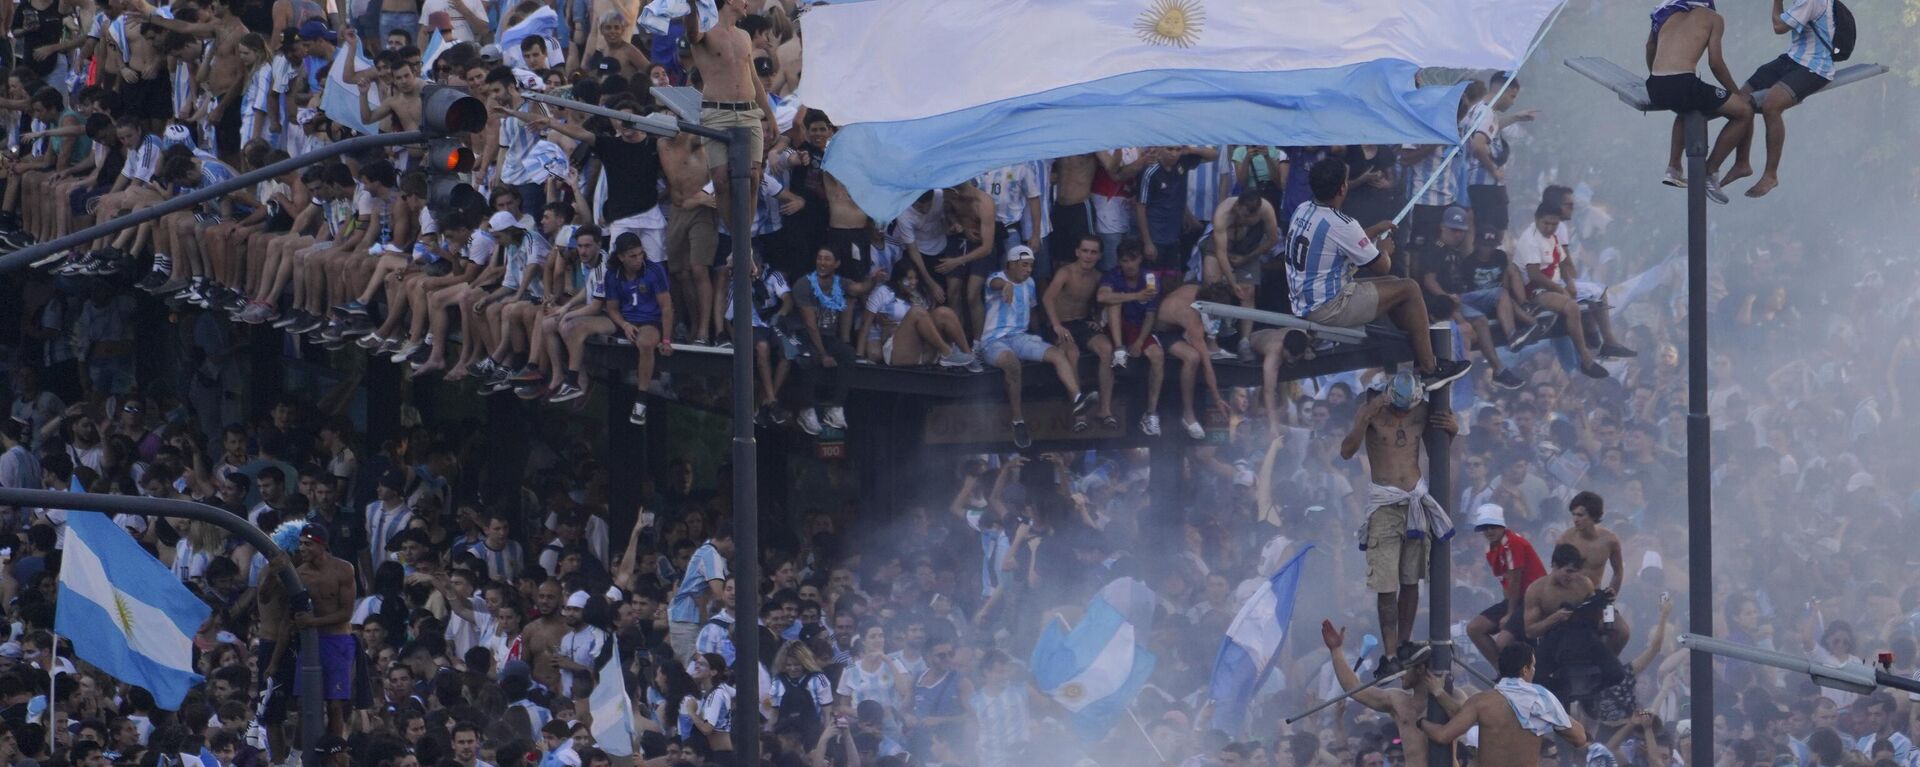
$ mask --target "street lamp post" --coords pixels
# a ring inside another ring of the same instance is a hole
[[[760,753],[758,711],[760,640],[757,619],[760,599],[757,530],[757,446],[754,428],[753,329],[751,241],[753,189],[750,127],[734,127],[722,130],[699,124],[699,91],[684,87],[653,87],[652,92],[674,115],[639,115],[539,93],[523,94],[530,100],[627,123],[648,134],[667,138],[686,132],[726,145],[730,196],[729,229],[731,234],[732,294],[737,302],[733,314],[732,414],[733,524],[735,551],[729,572],[736,582],[734,639],[736,660],[732,675],[737,693],[731,734],[738,764],[758,765]]]

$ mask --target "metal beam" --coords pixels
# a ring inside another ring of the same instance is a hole
[[[1677,638],[1678,645],[1694,652],[1697,657],[1722,656],[1809,676],[1817,685],[1863,695],[1871,694],[1881,688],[1890,688],[1920,695],[1920,681],[1900,676],[1859,663],[1836,665],[1815,663],[1805,658],[1743,645],[1696,634],[1688,633]]]
[[[1610,60],[1599,57],[1576,57],[1565,60],[1566,66],[1609,89],[1625,104],[1641,112],[1659,111],[1651,106],[1643,77]],[[1846,66],[1837,70],[1833,79],[1818,93],[1824,93],[1887,73],[1890,69],[1883,64],[1863,63]]]
[[[266,555],[270,560],[283,553],[267,534],[240,517],[221,509],[196,502],[132,496],[0,488],[0,505],[28,508],[48,508],[112,514],[122,513],[206,522],[220,527]],[[298,659],[303,763],[309,767],[321,767],[321,758],[313,749],[326,728],[321,669],[318,652],[319,638],[317,628],[301,629]],[[288,593],[289,605],[305,602],[309,594],[292,566],[278,569],[280,579]]]
[[[365,150],[420,143],[430,138],[426,132],[411,131],[349,138],[232,178],[189,193],[176,196],[155,205],[139,209],[49,241],[28,246],[0,257],[0,275],[26,267],[53,254],[218,198],[236,191],[250,190],[257,184],[332,158]]]

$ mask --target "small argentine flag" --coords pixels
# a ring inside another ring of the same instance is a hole
[[[1078,626],[1066,630],[1060,622],[1048,623],[1033,650],[1031,665],[1035,686],[1072,713],[1075,732],[1084,741],[1093,742],[1105,737],[1142,688],[1155,665],[1157,658],[1138,644],[1139,631],[1121,610],[1135,600],[1122,595],[1145,590],[1131,579],[1119,579],[1094,596]],[[1150,591],[1145,603],[1152,605]]]
[[[93,512],[73,512],[67,517],[56,616],[56,633],[71,640],[76,657],[103,670],[115,679],[148,689],[161,709],[176,710],[188,690],[204,681],[192,668],[193,638],[210,613],[210,608],[105,515]]]
[[[589,696],[589,707],[592,723],[590,729],[596,746],[610,756],[620,757],[631,756],[637,735],[630,697],[627,692],[619,661],[620,656],[617,639],[609,643],[611,649],[598,671],[598,679]]]

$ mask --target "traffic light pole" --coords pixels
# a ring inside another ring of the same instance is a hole
[[[757,444],[754,428],[754,356],[746,339],[753,338],[753,311],[744,309],[753,303],[751,249],[753,186],[752,128],[715,129],[691,119],[692,105],[674,108],[680,119],[661,114],[639,115],[540,93],[522,93],[529,100],[626,123],[657,137],[688,132],[726,145],[730,198],[728,227],[731,234],[732,294],[739,302],[733,318],[732,418],[733,524],[735,550],[730,569],[736,583],[734,639],[736,661],[731,671],[738,702],[735,706],[732,733],[735,764],[759,765],[761,731],[758,708],[760,641],[757,618],[760,609],[757,480]]]
[[[0,488],[0,505],[21,508],[42,508],[113,514],[121,513],[197,521],[215,525],[246,542],[273,561],[283,553],[267,534],[241,517],[218,508],[195,502],[134,496]],[[308,767],[320,767],[321,759],[313,750],[326,727],[321,668],[318,654],[319,636],[316,628],[303,628],[300,635],[297,668],[300,703],[300,729],[303,763]],[[288,604],[297,605],[308,601],[308,593],[292,566],[277,568],[277,574],[288,595]]]
[[[404,132],[359,136],[332,143],[300,155],[185,194],[178,195],[152,206],[139,209],[70,234],[26,247],[0,257],[0,274],[5,274],[30,265],[48,256],[200,204],[217,199],[232,192],[252,189],[255,185],[330,159],[367,150],[422,143],[434,135],[421,131]]]

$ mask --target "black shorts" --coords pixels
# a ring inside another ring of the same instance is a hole
[[[1152,333],[1153,339],[1170,354],[1174,345],[1185,340],[1184,331],[1156,331]],[[1206,349],[1199,349],[1202,354],[1208,353]]]
[[[163,122],[174,118],[173,96],[170,79],[148,79],[124,84],[121,91],[124,96],[122,103],[128,114],[142,120]]]
[[[1509,226],[1509,200],[1507,187],[1498,185],[1469,185],[1468,192],[1479,242],[1496,246],[1501,242]]]
[[[1516,639],[1523,642],[1527,640],[1524,622],[1521,615],[1507,616],[1507,604],[1503,599],[1479,614],[1501,628],[1513,634]]]
[[[970,271],[965,265],[948,274],[941,274],[935,268],[948,260],[963,256],[971,250],[971,245],[960,235],[948,235],[945,245],[939,254],[921,254],[924,264],[933,279],[942,283],[949,279],[963,279]]]
[[[271,662],[275,646],[273,641],[263,639],[258,643],[256,651],[258,684],[262,698],[260,702],[259,717],[262,724],[272,725],[284,722],[290,709],[296,665],[297,647],[289,645],[277,666]]]
[[[1755,95],[1776,84],[1783,84],[1795,95],[1796,101],[1803,100],[1826,86],[1831,80],[1815,73],[1783,54],[1758,68],[1746,81],[1747,89]]]
[[[1710,85],[1693,73],[1649,76],[1646,81],[1650,104],[1655,109],[1679,113],[1698,112],[1708,115],[1716,114],[1729,97],[1729,93],[1724,89]]]
[[[1090,199],[1073,205],[1051,205],[1052,232],[1047,235],[1048,250],[1052,260],[1054,270],[1074,260],[1074,254],[1082,237],[1093,233],[1094,215]]]
[[[1089,342],[1101,333],[1089,319],[1066,320],[1061,323],[1067,330],[1069,335],[1081,352],[1090,352]],[[1042,328],[1042,337],[1051,343],[1057,344],[1059,340],[1050,325]]]
[[[215,125],[216,148],[222,153],[235,154],[242,150],[240,130],[245,104],[234,104],[223,111],[221,118]],[[536,211],[542,208],[531,208]]]
[[[83,217],[89,214],[93,202],[110,190],[110,187],[83,188],[74,189],[69,196],[69,205],[71,214],[76,217]]]
[[[873,265],[873,246],[870,232],[866,228],[856,229],[829,228],[826,247],[832,250],[839,260],[837,274],[849,280],[864,281],[870,273]]]

